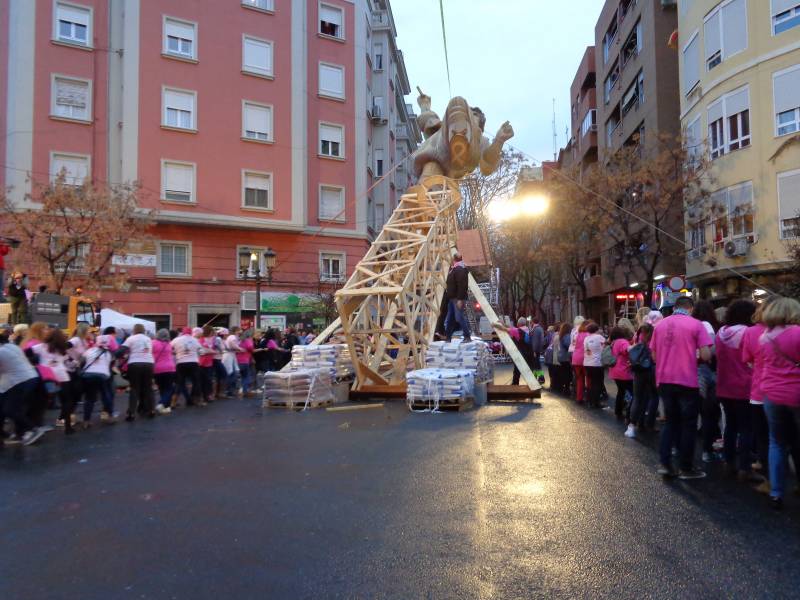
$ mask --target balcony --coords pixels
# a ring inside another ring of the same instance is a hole
[[[398,124],[396,127],[396,135],[397,139],[408,139],[409,137],[408,128],[406,124]]]
[[[373,29],[388,29],[390,26],[390,21],[388,11],[383,10],[373,12],[372,17],[372,21]]]

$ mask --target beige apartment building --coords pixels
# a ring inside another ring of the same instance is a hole
[[[687,207],[685,221],[687,242],[691,248],[687,256],[687,277],[697,286],[698,294],[721,305],[736,297],[764,295],[764,289],[775,289],[786,275],[787,259],[786,242],[800,235],[800,25],[800,0],[679,0],[681,121],[695,153],[707,152],[712,161],[711,195],[696,205]],[[756,283],[751,283],[729,269],[742,273]]]

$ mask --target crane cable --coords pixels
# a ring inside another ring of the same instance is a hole
[[[443,0],[439,0],[440,7],[441,25],[445,58],[447,76],[448,84],[448,88],[451,99],[452,97],[452,91],[449,62],[447,41],[446,36],[445,19],[444,15]]]

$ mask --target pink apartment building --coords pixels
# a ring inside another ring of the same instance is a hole
[[[0,77],[8,85],[0,98],[0,162],[0,186],[11,187],[14,201],[23,203],[34,182],[66,169],[68,181],[108,183],[139,181],[143,190],[140,205],[155,211],[154,243],[141,248],[114,268],[126,271],[130,282],[123,289],[101,291],[104,305],[173,327],[214,322],[233,325],[252,318],[255,308],[255,282],[245,265],[254,251],[261,258],[268,247],[278,254],[271,285],[262,284],[262,308],[270,324],[309,322],[313,317],[303,305],[303,295],[328,291],[350,273],[410,182],[407,158],[421,139],[410,104],[403,100],[410,88],[388,0],[5,0],[0,6]]]

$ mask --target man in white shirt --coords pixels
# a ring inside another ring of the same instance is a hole
[[[176,379],[177,393],[183,395],[187,406],[206,405],[201,399],[201,387],[199,363],[199,352],[203,346],[192,336],[192,329],[184,326],[180,336],[171,341],[171,345],[175,354],[176,364]],[[191,393],[187,387],[187,382],[191,383]]]
[[[145,333],[144,325],[138,323],[134,325],[133,334],[126,339],[122,346],[129,348],[127,373],[130,385],[129,394],[129,405],[126,420],[133,421],[138,413],[150,417],[154,416],[153,378],[154,358],[152,352],[152,341]]]

